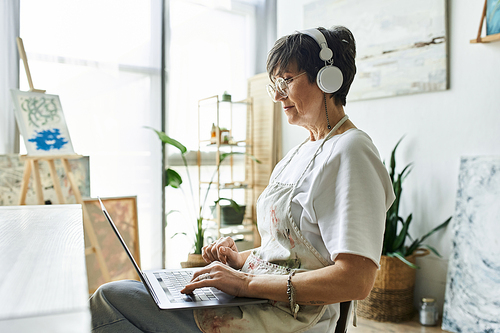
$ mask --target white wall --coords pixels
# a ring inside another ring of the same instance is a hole
[[[475,38],[483,5],[482,1],[455,0],[448,3],[450,78],[450,89],[446,91],[348,103],[345,110],[357,127],[365,131],[371,136],[383,159],[389,160],[391,151],[400,137],[406,135],[398,150],[397,162],[400,167],[413,161],[414,167],[404,186],[401,211],[403,217],[413,212],[413,225],[410,229],[411,236],[420,237],[450,216],[454,214],[460,156],[477,155],[500,155],[500,42],[485,44],[470,44],[469,40]],[[443,256],[442,260],[433,254],[417,260],[422,268],[418,271],[415,293],[415,305],[423,295],[436,296],[441,307],[443,303],[448,261],[451,250],[451,227],[429,238],[427,244],[434,246]],[[314,1],[308,0],[278,0],[277,15],[279,37],[303,28],[303,5]],[[304,129],[287,125],[287,119],[283,116],[283,148],[284,154],[307,135]]]

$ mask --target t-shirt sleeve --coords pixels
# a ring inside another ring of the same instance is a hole
[[[344,136],[339,140],[315,181],[313,188],[315,193],[313,206],[322,238],[333,262],[340,253],[356,254],[371,259],[378,267],[382,250],[386,211],[392,203],[394,196],[389,177],[385,168],[380,160],[378,152],[368,136],[364,135]]]

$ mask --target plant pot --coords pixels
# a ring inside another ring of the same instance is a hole
[[[221,215],[221,226],[229,226],[238,225],[242,224],[244,218],[246,206],[244,205],[240,205],[240,209],[238,212],[230,205],[220,205]],[[215,219],[217,216],[217,212],[215,208],[217,206],[210,206],[213,215]]]
[[[196,254],[190,253],[189,255],[188,253],[188,257],[187,261],[183,262],[181,262],[181,266],[182,268],[201,267],[208,265],[207,264],[204,259],[203,259],[201,254]]]
[[[382,322],[400,322],[410,320],[414,316],[415,312],[413,305],[413,299],[416,271],[415,269],[410,267],[397,258],[382,256],[380,263],[380,268],[377,273],[374,285],[368,297],[363,300],[358,302],[357,314],[361,317]],[[429,254],[429,251],[425,249],[419,249],[405,259],[414,264],[417,256],[423,256]]]

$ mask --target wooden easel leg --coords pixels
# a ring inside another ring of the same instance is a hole
[[[38,205],[42,205],[44,204],[43,193],[43,188],[42,190],[40,171],[39,164],[38,160],[32,159],[34,160],[31,160],[34,178],[35,191]]]
[[[65,202],[59,180],[57,176],[57,172],[55,166],[54,159],[53,161],[52,159],[47,161],[49,165],[50,172],[56,194],[58,199],[58,203],[60,204],[64,204]]]
[[[26,160],[25,163],[22,181],[21,186],[21,190],[19,199],[18,204],[21,205],[25,205],[26,203],[26,197],[28,189],[31,174],[32,166],[31,162],[28,160]]]
[[[109,272],[103,255],[100,247],[93,227],[91,223],[89,214],[84,203],[70,166],[67,159],[61,159],[64,168],[77,202],[82,205],[83,215],[83,221],[85,230],[91,244],[93,251],[96,255],[98,263],[100,267],[105,282],[111,281]],[[85,254],[88,254],[87,250]]]

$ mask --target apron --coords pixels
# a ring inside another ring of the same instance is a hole
[[[289,165],[291,161],[298,151],[307,140],[302,143],[295,151],[280,172],[270,183],[262,193],[257,201],[258,230],[261,236],[261,247],[252,251],[241,270],[251,274],[288,275],[291,269],[296,269],[296,273],[323,268],[329,265],[328,261],[324,258],[302,234],[293,219],[291,212],[292,194],[321,150],[323,145],[348,118],[346,114],[335,126],[317,149],[313,157],[295,184],[285,184],[274,181]],[[194,310],[194,316],[197,324],[201,331],[207,333],[262,332],[284,333],[295,332],[303,332],[314,327],[324,314],[327,306],[300,305],[296,320],[292,313],[288,302],[270,301],[264,304],[202,309]]]

